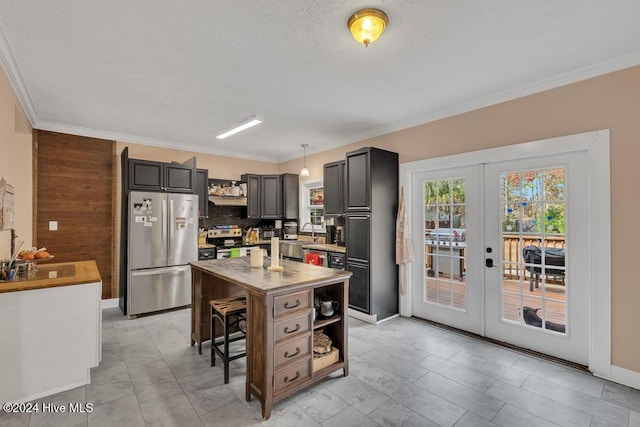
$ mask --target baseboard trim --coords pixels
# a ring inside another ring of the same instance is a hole
[[[359,311],[348,308],[348,316],[361,320],[368,323],[375,324],[379,324],[397,317],[399,317],[399,314],[392,315],[383,319],[379,320],[378,319],[376,314],[372,315],[368,315]]]
[[[638,372],[612,365],[609,368],[609,372],[594,371],[593,375],[598,377],[618,383],[636,389],[640,390],[640,372]]]
[[[375,315],[368,315],[359,311],[348,308],[348,316],[361,320],[368,323],[375,324],[377,323],[377,316]]]
[[[101,309],[103,309],[114,308],[119,307],[119,298],[113,298],[109,299],[105,299],[101,300]]]

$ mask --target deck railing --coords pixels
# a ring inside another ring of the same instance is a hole
[[[504,234],[503,237],[504,277],[510,279],[520,279],[520,272],[524,273],[525,279],[529,279],[529,271],[522,272],[519,268],[520,263],[524,263],[522,251],[523,248],[530,245],[537,246],[541,246],[541,238],[538,236],[522,236],[516,234],[512,235]],[[552,248],[565,248],[565,236],[546,236],[544,246]],[[557,282],[556,278],[552,276],[548,278],[549,283]],[[522,238],[522,244],[520,240]]]

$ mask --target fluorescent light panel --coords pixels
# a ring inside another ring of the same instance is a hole
[[[254,115],[253,115],[239,124],[239,125],[235,127],[216,136],[217,139],[223,139],[235,134],[252,127],[263,122],[259,119]]]

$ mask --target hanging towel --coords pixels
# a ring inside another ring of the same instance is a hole
[[[308,253],[307,255],[306,253],[305,263],[310,264],[317,265],[321,265],[320,256],[317,254],[312,253]]]
[[[414,258],[410,230],[406,213],[403,188],[401,188],[396,223],[396,262],[400,267],[400,294],[403,295],[406,293],[406,281],[404,264],[413,262]]]

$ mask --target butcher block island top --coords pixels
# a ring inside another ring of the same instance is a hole
[[[342,369],[344,376],[348,376],[348,341],[347,316],[350,272],[286,260],[282,261],[283,271],[279,272],[267,270],[271,262],[270,258],[264,258],[265,267],[251,267],[250,257],[243,257],[192,262],[192,329],[191,346],[196,345],[201,354],[203,342],[222,335],[219,322],[215,322],[212,332],[209,300],[232,296],[245,295],[247,299],[246,380],[245,397],[248,402],[253,396],[261,402],[263,419],[269,419],[273,404],[315,383],[333,372]],[[324,354],[314,353],[314,336],[321,336],[331,341],[331,352],[323,359]],[[321,301],[326,304],[325,317],[318,313],[317,308]]]
[[[39,264],[36,271],[27,278],[20,278],[12,281],[0,282],[0,293],[50,288],[89,283],[100,282],[101,278],[95,261],[80,261],[78,262],[73,262],[49,264]]]

